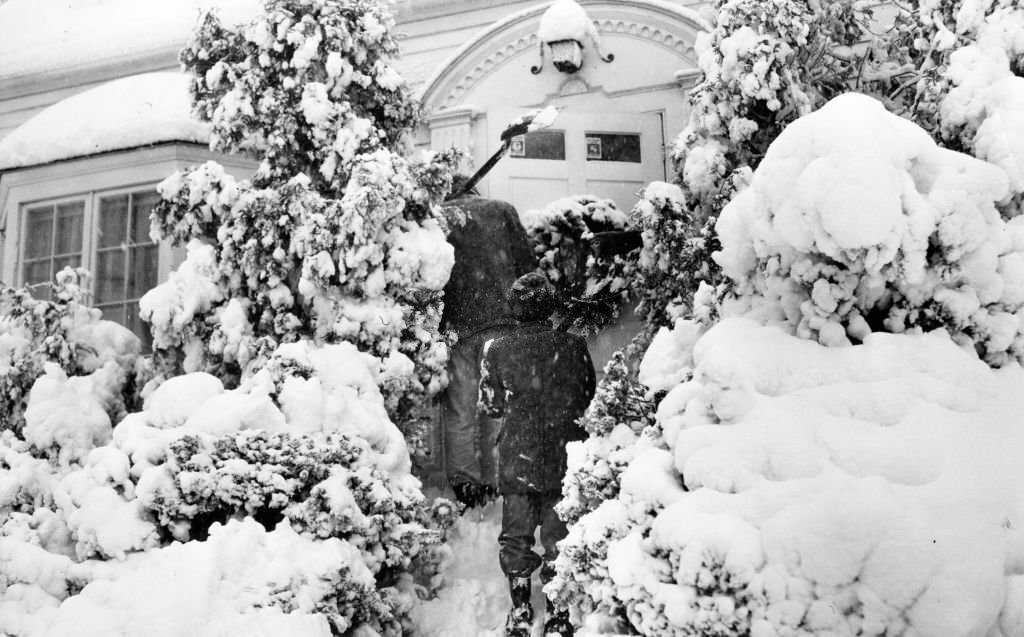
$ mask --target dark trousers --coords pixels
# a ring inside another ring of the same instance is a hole
[[[448,366],[449,384],[442,400],[442,421],[445,449],[445,471],[450,483],[463,478],[496,487],[497,480],[495,440],[500,422],[477,411],[482,350],[486,341],[506,335],[511,328],[507,325],[496,325],[462,337],[451,349]]]
[[[562,498],[559,491],[542,493],[503,494],[502,529],[498,539],[500,547],[499,560],[502,571],[509,577],[527,577],[544,562],[552,563],[557,553],[555,544],[566,536],[567,530],[565,523],[558,518],[553,507]],[[543,558],[533,551],[535,540],[535,530],[540,526],[540,541],[545,553]]]

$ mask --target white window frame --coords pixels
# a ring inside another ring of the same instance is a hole
[[[214,153],[199,144],[170,142],[153,146],[16,169],[0,173],[0,278],[6,284],[21,286],[23,279],[23,261],[22,250],[25,240],[27,210],[36,206],[75,200],[85,200],[83,224],[83,253],[82,266],[94,272],[96,259],[98,206],[100,197],[152,189],[173,172],[213,160],[221,163],[230,174],[240,179],[250,177],[256,168],[256,163],[245,158]],[[157,282],[165,281],[169,272],[184,259],[184,251],[164,241],[159,243]],[[94,276],[89,289],[89,300],[93,297],[95,281]]]
[[[95,294],[95,275],[98,244],[98,232],[99,200],[105,197],[151,191],[155,191],[157,183],[144,183],[115,189],[92,191],[71,195],[22,203],[18,212],[21,236],[19,238],[17,255],[15,261],[13,282],[15,286],[24,285],[24,247],[27,242],[27,225],[25,221],[29,210],[43,206],[51,206],[71,202],[83,202],[83,214],[82,253],[81,266],[90,271],[92,275],[92,282],[86,296],[90,301]],[[159,249],[158,281],[161,273],[169,270],[164,261],[171,258],[168,250]]]

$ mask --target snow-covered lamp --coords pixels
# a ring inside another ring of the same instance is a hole
[[[584,40],[590,40],[599,58],[606,63],[614,60],[614,54],[604,55],[601,50],[599,37],[596,28],[583,8],[574,0],[556,0],[542,15],[538,31],[538,37],[540,41],[540,64],[531,67],[531,73],[540,74],[544,61],[544,47],[548,46],[554,67],[564,73],[575,73],[582,67],[584,59]]]

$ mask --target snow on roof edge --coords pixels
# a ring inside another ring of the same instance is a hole
[[[206,144],[209,139],[209,125],[193,118],[188,87],[189,76],[179,72],[152,72],[117,79],[69,97],[41,111],[0,140],[0,170],[8,170],[100,154],[106,152],[153,145],[161,142],[180,141]]]

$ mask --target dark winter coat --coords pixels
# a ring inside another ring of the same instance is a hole
[[[512,322],[506,295],[513,282],[520,276],[535,269],[536,262],[525,231],[513,206],[505,202],[477,197],[465,197],[449,202],[447,209],[452,228],[447,240],[453,245],[455,260],[449,281],[444,291],[444,307],[441,326],[462,335],[468,335],[492,325]],[[465,214],[465,223],[459,223],[459,209]]]
[[[481,408],[492,417],[505,416],[498,440],[499,491],[503,494],[558,491],[566,470],[566,442],[585,438],[585,432],[576,422],[589,404],[595,389],[595,375],[585,340],[579,336],[552,329],[548,322],[522,323],[510,335],[493,340],[486,346],[481,369],[480,396]]]

